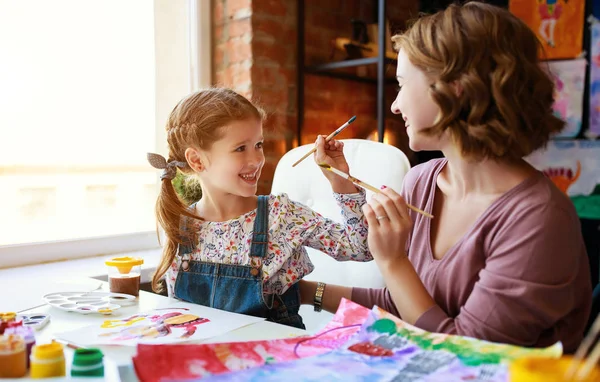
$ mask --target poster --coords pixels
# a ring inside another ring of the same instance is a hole
[[[550,178],[557,187],[571,198],[577,210],[579,217],[591,219],[600,219],[600,141],[578,140],[557,140],[549,142],[546,148],[537,151],[525,158],[531,164]]]
[[[591,137],[600,137],[600,22],[596,20],[590,25],[591,38],[590,80],[590,87],[589,98],[590,106],[589,110],[590,116],[589,125],[589,131],[585,134]],[[600,4],[600,0],[594,3]]]
[[[544,51],[542,55],[542,59],[570,59],[578,57],[582,53],[582,49],[585,5],[585,0],[509,0],[509,11],[522,20],[535,32],[542,44]]]
[[[542,63],[548,70],[555,83],[555,90],[553,110],[555,115],[566,122],[566,126],[562,132],[554,136],[556,138],[574,137],[578,135],[582,126],[583,104],[583,98],[585,83],[585,74],[587,62],[584,58],[575,60],[555,61]]]
[[[173,307],[145,312],[129,316],[117,317],[108,316],[101,324],[96,324],[57,334],[57,338],[82,346],[109,345],[123,345],[134,346],[140,343],[177,343],[204,339],[220,335],[247,325],[264,320],[260,318],[227,312],[198,305],[195,309]]]
[[[323,354],[290,362],[276,363],[233,373],[205,377],[201,381],[282,381],[294,375],[293,381],[411,381],[444,382],[476,380],[494,382],[506,382],[508,378],[508,362],[526,356],[535,356],[557,358],[562,355],[562,347],[560,343],[544,349],[534,349],[493,343],[464,337],[426,332],[408,324],[376,307],[371,312],[359,332],[345,344],[336,350]]]

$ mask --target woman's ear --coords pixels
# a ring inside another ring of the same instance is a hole
[[[453,87],[455,95],[458,97],[461,97],[463,93],[463,89],[464,90],[462,85],[458,80],[451,82],[451,86]]]
[[[185,153],[185,157],[188,164],[195,172],[202,172],[205,168],[201,153],[197,150],[191,147],[186,149]]]

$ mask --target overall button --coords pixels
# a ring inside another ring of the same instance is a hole
[[[257,276],[259,272],[257,268],[252,268],[250,272],[252,276]]]
[[[184,271],[188,271],[189,267],[189,262],[186,260],[182,262],[182,270]]]

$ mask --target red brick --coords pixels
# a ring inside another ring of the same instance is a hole
[[[294,36],[295,29],[283,19],[276,19],[254,18],[252,25],[254,36],[258,39],[265,39],[275,41],[280,41],[287,36]],[[287,44],[287,41],[283,42]]]
[[[291,49],[287,49],[284,45],[276,44],[272,42],[261,41],[259,40],[254,40],[252,46],[252,53],[254,58],[257,62],[261,61],[268,62],[273,62],[283,64],[287,62],[290,58],[295,60],[295,54],[293,55],[290,54]]]
[[[246,42],[240,38],[230,39],[226,44],[226,48],[228,57],[228,61],[230,64],[234,63],[238,63],[252,58],[252,47],[250,42]]]
[[[214,6],[212,7],[213,15],[214,25],[218,25],[224,22],[224,6],[223,4],[224,0],[213,0],[213,2]]]
[[[239,18],[240,13],[251,13],[252,4],[252,0],[227,0],[226,2],[225,17],[229,19]]]
[[[228,33],[229,38],[233,38],[240,37],[244,35],[252,32],[251,22],[250,19],[244,18],[246,19],[233,20],[228,23],[228,29],[229,35]]]
[[[276,16],[282,18],[288,16],[288,13],[292,13],[291,7],[296,7],[296,1],[284,0],[252,0],[253,13],[262,14],[267,14],[271,16]]]

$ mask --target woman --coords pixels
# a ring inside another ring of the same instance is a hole
[[[578,218],[569,199],[522,158],[546,144],[550,137],[564,128],[564,122],[552,115],[553,83],[541,67],[538,58],[540,45],[535,35],[525,24],[503,9],[473,1],[464,6],[453,5],[437,14],[421,18],[405,33],[393,38],[398,52],[397,76],[399,89],[391,110],[404,119],[412,150],[441,150],[445,157],[414,167],[405,177],[401,194],[386,188],[363,208],[369,227],[368,244],[388,287],[382,290],[340,287],[334,285],[318,288],[316,283],[304,282],[301,286],[302,303],[322,302],[324,310],[335,311],[342,296],[368,307],[378,305],[422,329],[526,346],[544,347],[561,340],[566,352],[573,352],[581,340],[591,305],[590,273]],[[319,136],[315,161],[348,169],[338,142],[327,143]],[[406,202],[435,215],[432,220],[407,210]]]

